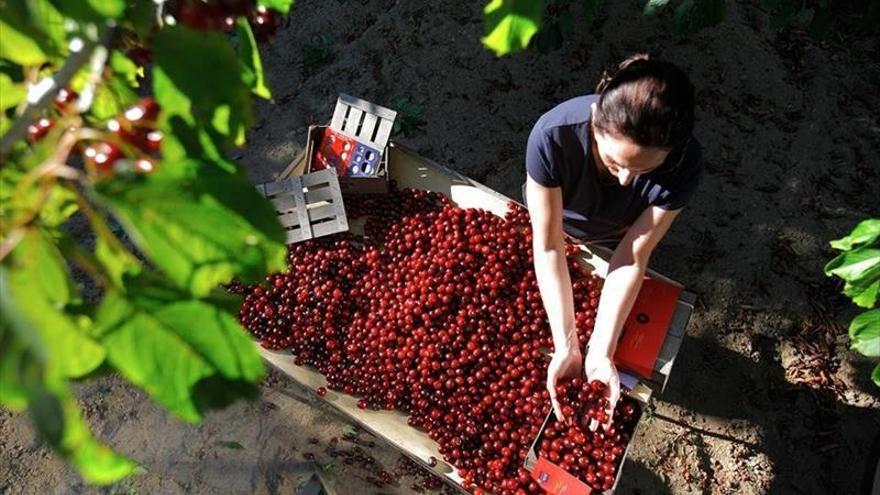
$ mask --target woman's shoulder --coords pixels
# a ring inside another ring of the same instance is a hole
[[[598,100],[598,95],[591,94],[575,97],[562,102],[552,108],[541,116],[535,126],[548,130],[557,127],[575,127],[584,125],[588,125],[591,117],[591,104]]]

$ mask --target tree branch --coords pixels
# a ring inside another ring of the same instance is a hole
[[[32,124],[53,101],[61,88],[66,87],[77,72],[92,59],[92,55],[97,51],[102,67],[107,58],[110,43],[115,39],[117,28],[110,27],[98,43],[90,42],[84,42],[79,50],[74,50],[56,74],[50,79],[45,80],[39,84],[47,83],[48,87],[44,89],[35,101],[30,101],[22,114],[0,140],[0,157],[5,156],[11,149],[14,143],[26,136],[28,126]],[[6,163],[0,160],[0,168]]]

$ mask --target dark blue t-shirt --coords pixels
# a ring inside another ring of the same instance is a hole
[[[560,104],[546,113],[538,120],[529,136],[526,157],[527,174],[535,181],[546,187],[561,187],[564,207],[563,222],[565,231],[578,238],[599,241],[621,237],[644,210],[653,205],[669,211],[684,207],[699,182],[702,168],[700,144],[692,137],[686,145],[672,151],[662,165],[649,173],[638,176],[627,186],[621,186],[615,178],[608,179],[600,177],[591,149],[589,126],[591,115],[591,104],[598,101],[598,94],[573,98]]]

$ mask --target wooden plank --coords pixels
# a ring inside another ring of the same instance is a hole
[[[393,125],[393,119],[390,120],[382,119],[379,124],[379,128],[376,135],[375,142],[380,150],[385,148],[387,144],[390,137],[391,132]]]
[[[359,141],[364,142],[370,146],[377,147],[377,146],[373,139],[373,135],[376,131],[379,120],[376,115],[369,113],[365,113],[364,120],[360,130],[357,136]]]
[[[340,94],[337,101],[337,106],[341,102],[351,107],[357,108],[366,112],[387,120],[394,120],[397,115],[396,111],[380,106],[368,101],[345,94]]]
[[[362,117],[364,113],[363,110],[356,108],[352,107],[344,123],[342,131],[352,136],[355,136]]]
[[[284,213],[296,210],[298,206],[295,199],[292,195],[286,195],[282,196],[277,196],[269,201],[271,202],[279,213]]]
[[[309,220],[314,224],[316,221],[335,217],[337,214],[336,206],[330,203],[307,209]]]
[[[286,227],[292,227],[299,226],[303,225],[300,219],[299,213],[295,211],[294,212],[278,215],[278,219],[282,226]]]
[[[304,193],[306,198],[307,204],[311,204],[322,201],[330,201],[334,199],[334,194],[332,189],[328,186],[315,189],[310,188],[310,189]]]

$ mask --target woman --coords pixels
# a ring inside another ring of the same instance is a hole
[[[556,416],[564,420],[555,392],[556,382],[561,378],[585,375],[588,380],[599,380],[608,386],[609,418],[619,396],[619,377],[612,358],[625,320],[640,289],[651,254],[696,189],[702,168],[700,146],[691,135],[694,118],[694,89],[686,74],[673,64],[638,55],[621,62],[616,70],[605,74],[594,95],[576,97],[553,108],[538,120],[529,137],[526,162],[528,175],[525,190],[533,231],[534,264],[541,295],[553,335],[554,352],[548,368],[547,386]],[[585,241],[614,247],[585,358],[575,328],[572,288],[566,262],[563,232]]]

